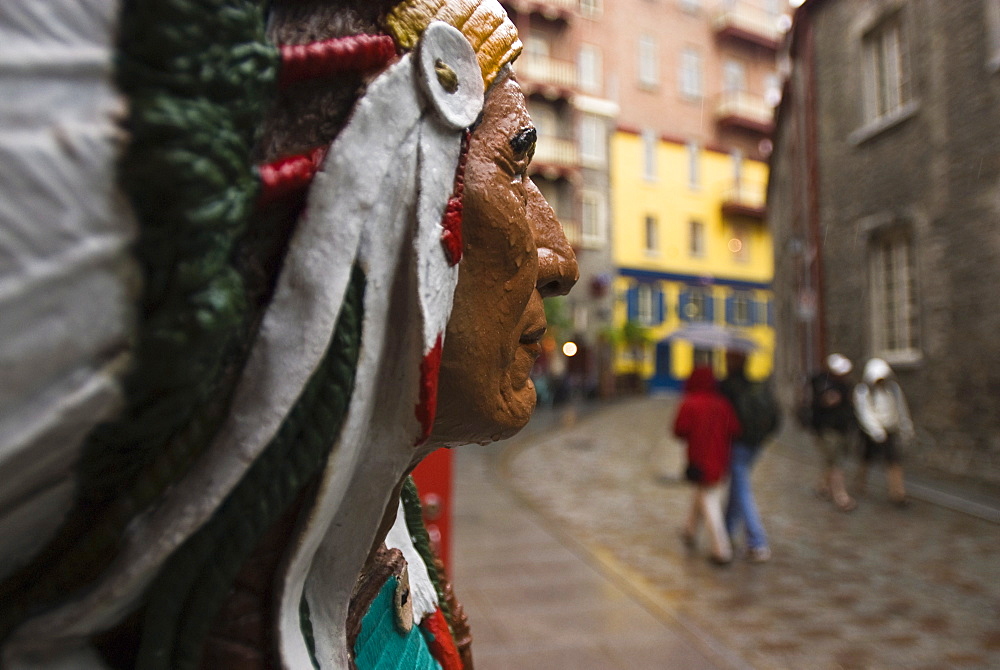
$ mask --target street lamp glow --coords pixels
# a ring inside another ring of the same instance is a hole
[[[568,357],[574,356],[578,351],[578,347],[575,342],[569,341],[563,345],[562,350],[563,354]]]

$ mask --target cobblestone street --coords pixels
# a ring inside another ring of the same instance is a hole
[[[775,556],[769,563],[756,565],[737,559],[729,568],[715,568],[705,560],[706,546],[689,552],[678,537],[691,492],[677,477],[682,468],[682,446],[667,434],[674,415],[675,397],[641,399],[605,407],[554,429],[533,431],[493,450],[460,454],[459,462],[494,463],[492,475],[557,539],[665,626],[663,634],[678,636],[672,648],[688,657],[669,656],[669,650],[623,666],[599,659],[586,667],[687,668],[698,658],[700,667],[814,668],[1000,668],[1000,528],[989,504],[972,503],[987,514],[976,516],[928,502],[922,494],[905,510],[890,506],[877,478],[855,512],[845,515],[812,494],[817,460],[811,445],[790,429],[766,450],[754,472],[755,490]],[[519,645],[515,629],[502,640],[476,627],[477,570],[463,560],[463,551],[476,551],[462,540],[463,483],[458,480],[455,584],[460,597],[470,590],[472,627],[485,641],[483,668],[529,667],[488,661],[500,644]],[[581,619],[581,612],[562,612],[568,626]],[[522,567],[532,561],[520,554],[509,557]],[[533,667],[585,667],[574,663]]]

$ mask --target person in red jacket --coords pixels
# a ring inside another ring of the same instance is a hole
[[[712,545],[710,560],[719,565],[728,564],[732,559],[732,548],[723,520],[722,498],[724,493],[723,481],[728,474],[731,442],[742,430],[733,406],[720,392],[712,370],[708,367],[696,367],[686,383],[684,395],[675,420],[674,434],[687,441],[688,465],[684,476],[695,485],[690,512],[682,535],[687,545],[694,546],[700,522],[704,517]]]

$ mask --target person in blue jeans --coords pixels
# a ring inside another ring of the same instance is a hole
[[[731,465],[729,495],[725,515],[726,528],[731,538],[735,538],[741,524],[746,528],[747,559],[752,562],[766,562],[771,556],[768,538],[759,514],[751,484],[751,471],[760,454],[764,440],[778,429],[780,413],[769,383],[765,381],[750,381],[746,375],[746,354],[741,351],[728,351],[726,355],[727,375],[720,385],[721,391],[733,405],[742,426],[742,433],[734,439],[731,449]]]

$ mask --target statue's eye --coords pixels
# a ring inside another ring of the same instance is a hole
[[[537,133],[535,127],[526,127],[518,131],[510,140],[510,145],[516,156],[521,157],[528,155],[535,145],[537,138]]]

